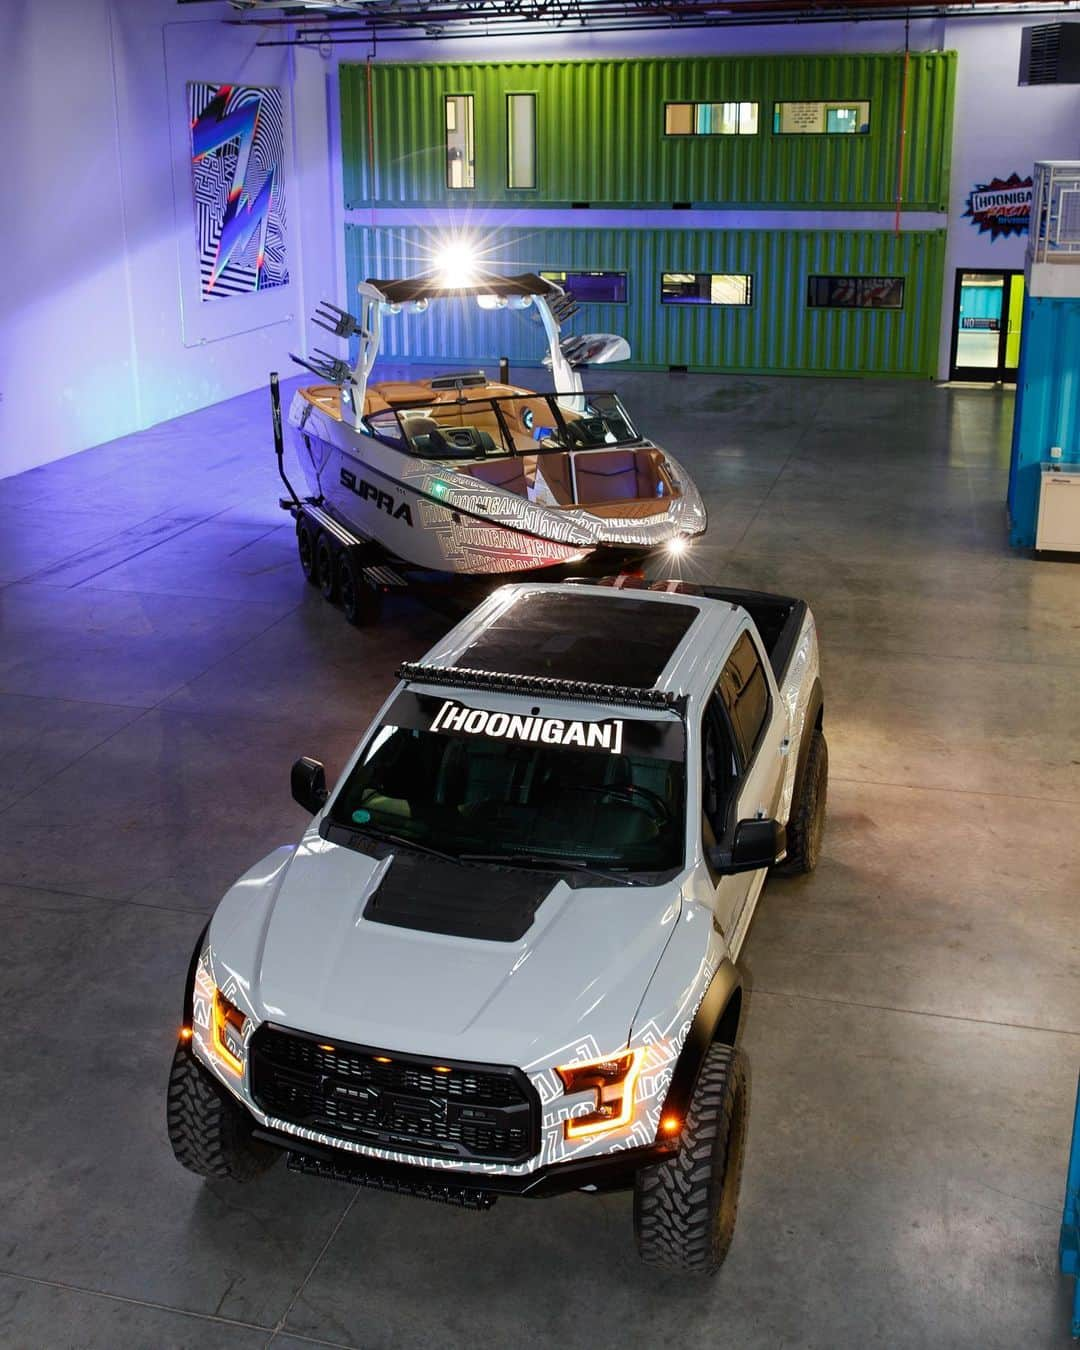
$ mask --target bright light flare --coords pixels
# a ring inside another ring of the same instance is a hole
[[[676,536],[667,542],[666,546],[666,550],[670,557],[677,559],[685,556],[690,547],[690,541],[683,536]]]
[[[446,289],[463,289],[471,287],[476,284],[478,276],[478,261],[476,251],[472,243],[464,239],[454,239],[444,244],[437,253],[434,260],[435,270],[441,286]]]

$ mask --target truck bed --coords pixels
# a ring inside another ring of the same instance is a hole
[[[693,589],[704,597],[737,605],[747,611],[762,637],[778,687],[782,682],[807,611],[807,603],[799,599],[744,589],[702,585],[695,585]]]

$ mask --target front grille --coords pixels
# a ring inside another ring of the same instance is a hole
[[[249,1046],[252,1092],[256,1104],[268,1115],[333,1137],[404,1153],[488,1162],[519,1163],[534,1155],[538,1147],[539,1100],[524,1074],[513,1068],[447,1062],[438,1073],[433,1060],[338,1043],[331,1047],[312,1036],[264,1024],[255,1033]]]

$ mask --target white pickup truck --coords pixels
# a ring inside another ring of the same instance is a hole
[[[292,795],[314,815],[302,838],[261,860],[225,895],[193,954],[168,1094],[168,1130],[177,1159],[200,1175],[249,1180],[281,1155],[297,1170],[482,1209],[499,1197],[633,1188],[637,1245],[644,1261],[678,1270],[715,1271],[726,1256],[735,1220],[749,1101],[745,1062],[737,1043],[743,997],[736,960],[769,870],[810,871],[824,832],[827,761],[815,625],[805,602],[743,590],[619,581],[614,584],[502,586],[419,661],[408,665],[331,792],[319,762],[303,758],[292,767]]]

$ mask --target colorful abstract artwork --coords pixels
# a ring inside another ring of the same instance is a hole
[[[285,286],[289,283],[284,168],[284,131],[280,88],[190,82],[187,87],[191,137],[192,181],[203,301]]]

